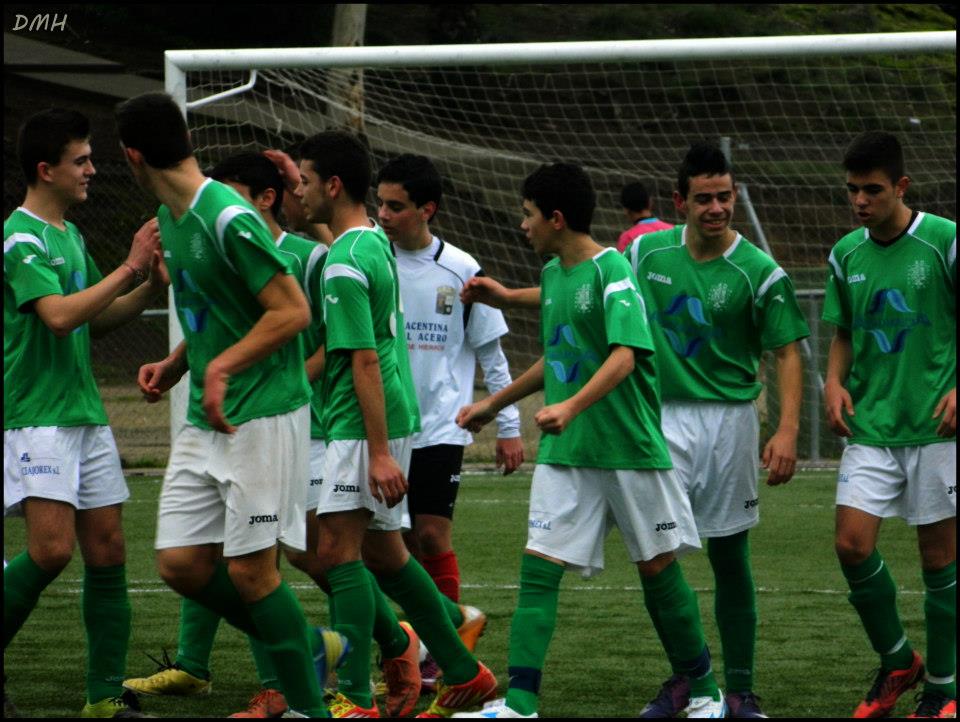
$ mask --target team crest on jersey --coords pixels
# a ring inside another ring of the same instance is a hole
[[[707,300],[711,308],[719,311],[725,308],[730,296],[730,290],[728,284],[724,283],[720,283],[715,285],[709,290]]]
[[[925,260],[917,260],[908,267],[907,274],[907,279],[913,289],[923,289],[929,284],[931,276],[930,266]]]
[[[196,260],[202,260],[204,256],[204,248],[201,236],[199,233],[194,233],[191,237],[189,242],[190,248],[190,253]]]
[[[448,315],[452,314],[455,297],[455,289],[450,286],[441,286],[437,288],[435,312],[439,314]]]
[[[591,310],[594,304],[594,298],[593,289],[590,284],[584,284],[577,288],[574,297],[574,304],[576,309],[581,312],[587,312]]]

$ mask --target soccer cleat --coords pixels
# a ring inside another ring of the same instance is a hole
[[[136,695],[129,691],[125,691],[121,696],[103,699],[95,703],[87,702],[79,714],[80,718],[144,718],[149,716],[142,713]]]
[[[344,635],[335,631],[321,627],[314,627],[314,634],[323,639],[324,654],[317,654],[314,658],[314,664],[318,680],[323,689],[336,689],[336,670],[342,665],[351,649],[351,645],[348,638]]]
[[[380,714],[375,702],[371,708],[362,708],[351,701],[345,695],[338,693],[330,706],[330,713],[333,718],[379,718]]]
[[[721,697],[718,701],[709,696],[697,697],[691,698],[689,703],[685,709],[685,716],[688,718],[722,718],[726,716],[727,707],[721,692]]]
[[[281,718],[288,709],[286,699],[282,693],[274,689],[263,689],[250,700],[247,710],[229,715],[230,718]]]
[[[895,670],[879,670],[873,683],[865,698],[857,707],[852,716],[856,718],[868,718],[887,717],[893,710],[899,697],[908,690],[916,686],[924,674],[924,666],[920,655],[914,651],[912,663],[909,669]]]
[[[421,685],[421,694],[434,694],[437,689],[437,684],[439,679],[442,675],[442,671],[432,656],[428,653],[424,661],[420,663]]]
[[[639,714],[639,718],[672,718],[677,716],[690,704],[690,692],[689,679],[683,675],[673,675],[663,683],[656,697],[645,705]]]
[[[472,654],[475,650],[479,639],[484,632],[487,622],[487,615],[475,607],[467,605],[458,605],[464,619],[457,631],[464,645]]]
[[[476,707],[493,698],[497,690],[497,680],[491,671],[483,664],[478,661],[479,672],[472,680],[458,685],[449,685],[440,680],[436,697],[427,710],[416,717],[420,718],[443,718],[450,717],[456,712]]]
[[[918,696],[918,706],[913,714],[908,715],[909,718],[956,718],[956,700],[938,691],[923,691]]]
[[[727,693],[725,700],[730,717],[735,718],[768,718],[763,713],[759,705],[759,698],[752,691],[745,692]]]
[[[126,689],[139,694],[162,696],[191,696],[210,693],[212,686],[211,681],[196,677],[182,669],[179,665],[172,661],[164,649],[162,662],[148,654],[147,656],[159,666],[157,672],[145,678],[133,678],[125,680],[122,685]]]
[[[405,630],[408,636],[408,646],[399,657],[384,660],[382,668],[387,690],[385,706],[386,716],[391,717],[404,717],[412,712],[420,696],[421,680],[419,660],[420,639],[408,622],[400,622],[400,626]]]
[[[503,697],[486,703],[482,710],[471,712],[462,712],[453,714],[453,718],[539,718],[536,712],[530,715],[523,715],[507,706]]]

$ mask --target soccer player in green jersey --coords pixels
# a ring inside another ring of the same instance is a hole
[[[849,200],[863,227],[841,238],[831,251],[823,319],[837,326],[829,354],[825,393],[827,418],[834,432],[850,440],[841,459],[836,499],[836,552],[851,591],[848,598],[858,613],[874,651],[880,655],[880,672],[853,717],[889,717],[900,695],[925,679],[915,717],[956,717],[956,222],[908,208],[903,199],[911,180],[905,174],[902,148],[894,135],[873,130],[854,138],[843,159]],[[898,516],[917,529],[925,594],[924,606],[927,640],[926,667],[907,639],[896,608],[896,586],[876,544],[882,518]]]
[[[778,429],[760,453],[769,486],[788,482],[794,472],[802,386],[802,364],[796,342],[809,334],[788,276],[774,261],[731,228],[737,189],[729,166],[719,146],[696,142],[688,152],[679,168],[675,204],[687,221],[682,226],[636,237],[625,250],[644,297],[658,363],[663,402],[662,429],[669,445],[674,467],[690,498],[700,536],[708,539],[708,554],[716,582],[715,611],[722,644],[728,708],[733,717],[757,717],[762,715],[753,684],[757,622],[756,597],[749,555],[748,530],[759,522],[757,458],[759,427],[754,401],[762,388],[757,376],[762,350],[771,349],[776,357],[781,408]],[[673,659],[673,673],[640,716],[677,716],[689,702],[689,680]],[[500,305],[534,305],[540,296],[537,289],[508,290],[488,278],[471,280],[470,297]]]
[[[324,268],[322,287],[327,333],[323,420],[328,441],[318,513],[320,517],[319,553],[331,588],[331,612],[335,628],[347,635],[354,649],[339,674],[340,691],[333,708],[336,716],[378,716],[369,688],[370,648],[378,604],[364,560],[376,576],[383,591],[402,607],[417,634],[423,639],[445,674],[427,716],[449,716],[453,711],[480,704],[496,692],[496,679],[464,646],[445,609],[443,599],[429,575],[407,552],[400,532],[412,434],[419,429],[419,414],[409,367],[395,260],[384,232],[369,221],[364,203],[371,181],[370,157],[358,138],[343,132],[323,132],[306,140],[301,149],[302,200],[311,222],[327,223],[335,237]]]
[[[305,480],[308,474],[309,388],[304,368],[302,345],[297,336],[310,322],[309,304],[259,214],[233,188],[204,177],[193,154],[185,121],[170,95],[154,92],[125,101],[116,110],[119,134],[127,161],[137,182],[162,203],[158,213],[162,242],[185,340],[168,357],[141,374],[149,395],[162,394],[190,370],[190,394],[186,423],[175,437],[160,499],[156,545],[160,576],[177,592],[209,608],[265,644],[292,714],[328,716],[313,663],[306,621],[298,601],[281,578],[277,566],[277,541],[299,550],[305,549]]]
[[[474,431],[492,420],[501,408],[543,388],[546,405],[534,417],[542,433],[531,491],[528,539],[522,563],[518,606],[510,628],[509,688],[505,699],[470,717],[536,717],[542,670],[555,625],[560,582],[566,568],[589,575],[603,569],[603,542],[611,520],[618,526],[640,574],[648,608],[666,650],[690,683],[689,717],[722,717],[726,711],[703,635],[696,597],[686,582],[675,556],[681,550],[700,547],[690,502],[674,471],[660,425],[660,402],[651,335],[643,302],[627,260],[615,250],[599,246],[588,233],[596,199],[587,174],[575,164],[544,166],[527,178],[523,187],[523,229],[537,255],[557,255],[544,266],[541,276],[541,337],[545,355],[510,386],[458,412],[457,424]]]
[[[207,172],[208,176],[231,187],[256,209],[267,226],[280,252],[290,260],[296,277],[311,304],[312,319],[309,327],[302,332],[307,374],[313,389],[310,407],[310,478],[302,480],[307,488],[306,513],[306,550],[301,552],[287,547],[283,550],[291,563],[325,586],[325,581],[317,571],[316,554],[317,524],[316,520],[317,492],[321,479],[324,445],[320,415],[322,408],[320,381],[323,365],[323,326],[319,292],[319,281],[328,247],[284,231],[279,222],[285,197],[284,183],[276,164],[264,154],[249,152],[228,157]],[[185,696],[207,693],[211,688],[209,665],[214,639],[221,617],[199,603],[185,597],[181,601],[181,618],[177,656],[173,663],[164,661],[157,672],[147,677],[127,679],[123,686],[140,694]],[[288,709],[266,647],[256,637],[248,636],[262,688],[251,700],[244,716],[261,717],[279,716]],[[316,646],[326,654],[326,666],[333,670],[346,650],[345,641],[332,631],[316,628],[312,640],[324,640]],[[149,399],[155,400],[149,388],[141,387]],[[149,364],[140,380],[145,383]]]
[[[79,229],[64,217],[70,208],[85,201],[95,171],[91,158],[89,120],[74,110],[52,109],[30,116],[20,128],[16,150],[28,184],[25,201],[4,222],[4,515],[24,515],[28,548],[4,568],[4,645],[5,649],[29,616],[43,591],[68,564],[78,541],[84,561],[84,589],[81,603],[87,635],[86,701],[81,717],[139,716],[135,699],[121,690],[131,623],[131,610],[127,593],[121,503],[129,497],[117,450],[91,368],[89,341],[135,318],[169,283],[160,264],[158,223],[152,218],[135,234],[126,261],[104,277],[89,254]]]

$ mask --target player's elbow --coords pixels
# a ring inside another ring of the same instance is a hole
[[[45,324],[54,335],[58,338],[64,338],[70,335],[75,330],[76,325],[71,323],[69,319],[59,316],[44,318],[43,320]]]

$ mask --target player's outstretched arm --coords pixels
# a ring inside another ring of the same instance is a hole
[[[505,476],[510,474],[520,467],[524,460],[524,449],[520,433],[519,411],[515,405],[509,405],[500,411],[496,418],[498,429],[495,451],[496,468],[502,468]],[[493,394],[509,385],[512,381],[509,371],[509,365],[498,338],[475,349],[475,354],[482,371],[484,383],[489,393]]]
[[[852,345],[849,332],[838,327],[836,333],[831,342],[828,358],[827,376],[824,387],[826,414],[829,426],[839,436],[848,437],[852,434],[844,419],[844,413],[849,416],[855,415],[852,399],[844,384],[848,376],[852,361]]]
[[[57,337],[64,337],[83,324],[90,322],[114,302],[117,297],[126,292],[137,279],[145,279],[153,261],[155,251],[159,249],[160,239],[158,224],[155,218],[144,224],[134,236],[127,259],[115,270],[90,287],[78,292],[66,295],[55,294],[36,299],[34,309],[43,322]]]
[[[777,430],[764,447],[761,457],[763,467],[769,471],[766,483],[771,486],[786,483],[791,479],[795,471],[797,454],[797,438],[799,430],[799,417],[802,397],[803,379],[803,366],[798,344],[793,342],[775,350],[780,401],[780,422]]]
[[[351,367],[354,387],[366,431],[369,457],[369,472],[368,477],[371,493],[376,499],[392,507],[399,503],[408,490],[407,481],[401,468],[390,452],[388,442],[388,428],[385,409],[385,399],[378,355],[375,349],[359,349],[352,352]]]
[[[91,334],[96,337],[102,336],[138,317],[159,294],[167,289],[170,283],[169,275],[163,257],[161,248],[157,248],[154,252],[147,281],[126,294],[117,298],[105,309],[90,321]]]
[[[482,400],[461,408],[456,417],[456,422],[460,427],[475,432],[480,431],[484,425],[494,420],[501,409],[515,403],[529,395],[543,388],[544,382],[544,361],[542,357],[508,386]]]
[[[606,395],[635,369],[634,347],[616,345],[599,369],[577,393],[562,402],[546,406],[535,415],[534,420],[544,433],[560,434],[578,414]]]
[[[143,365],[139,370],[137,383],[147,403],[154,403],[160,400],[163,394],[177,383],[188,370],[185,340],[181,342],[163,361]]]
[[[311,316],[307,301],[299,285],[293,276],[277,272],[257,295],[257,299],[264,309],[264,313],[245,336],[222,352],[208,363],[204,376],[204,393],[202,405],[208,421],[215,430],[231,434],[235,429],[223,416],[223,406],[229,378],[265,358],[293,338],[309,324]]]
[[[539,308],[540,300],[540,288],[536,287],[517,289],[509,289],[491,278],[484,276],[474,276],[465,283],[460,294],[461,302],[466,303],[482,303],[497,308]]]
[[[938,404],[932,417],[941,419],[937,429],[937,434],[942,437],[946,438],[955,436],[957,431],[956,416],[956,388],[954,388],[943,397]]]

